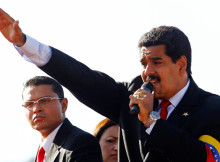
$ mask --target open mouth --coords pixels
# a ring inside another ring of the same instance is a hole
[[[154,85],[155,85],[159,82],[155,79],[149,81]]]
[[[160,77],[155,75],[151,75],[153,76],[148,76],[146,79],[146,81],[150,81],[153,85],[157,83],[158,82],[160,82]]]

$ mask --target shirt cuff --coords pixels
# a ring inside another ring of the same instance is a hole
[[[152,123],[149,128],[146,129],[146,133],[150,135],[151,132],[154,127],[154,126],[156,123],[156,121]]]
[[[39,67],[43,66],[48,63],[52,55],[52,51],[50,47],[49,46],[42,43],[41,43],[35,39],[27,35],[26,36],[26,41],[24,45],[20,47],[19,47],[14,44],[14,46],[19,53],[25,60],[34,64]]]

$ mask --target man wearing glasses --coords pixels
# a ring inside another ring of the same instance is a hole
[[[68,162],[72,161],[81,162],[101,162],[102,160],[100,147],[97,140],[93,136],[86,132],[72,125],[69,120],[65,117],[65,113],[67,109],[68,102],[67,98],[64,98],[64,94],[62,86],[55,80],[51,78],[43,76],[37,76],[30,79],[25,83],[22,94],[23,104],[24,109],[25,107],[25,114],[32,128],[40,132],[42,141],[40,145],[36,159],[37,162],[53,162],[51,161],[61,162],[65,161]]]

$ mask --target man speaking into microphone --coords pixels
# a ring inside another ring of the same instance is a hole
[[[190,43],[187,37],[182,31],[175,27],[171,26],[161,26],[154,28],[142,36],[138,44],[140,50],[141,60],[140,60],[143,70],[141,76],[144,82],[150,77],[149,82],[153,84],[153,92],[147,91],[143,88],[138,89],[133,95],[131,89],[137,86],[135,80],[132,85],[127,86],[121,83],[117,83],[115,80],[104,73],[92,70],[87,66],[62,52],[50,46],[43,44],[27,35],[24,34],[18,25],[18,21],[16,21],[2,10],[0,10],[0,29],[5,38],[16,45],[15,47],[24,58],[33,63],[49,75],[53,77],[73,93],[73,95],[90,108],[120,124],[119,147],[119,161],[124,162],[139,162],[143,161],[150,162],[206,162],[219,161],[220,145],[220,97],[205,91],[199,88],[194,81],[191,74],[191,48]],[[130,110],[134,105],[138,106],[140,112],[136,115],[131,114]]]

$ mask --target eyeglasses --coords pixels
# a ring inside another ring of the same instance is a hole
[[[30,110],[32,110],[34,105],[35,104],[39,104],[40,106],[44,106],[48,104],[53,100],[61,100],[64,98],[50,97],[42,97],[37,100],[35,101],[28,101],[24,102],[22,106]]]

